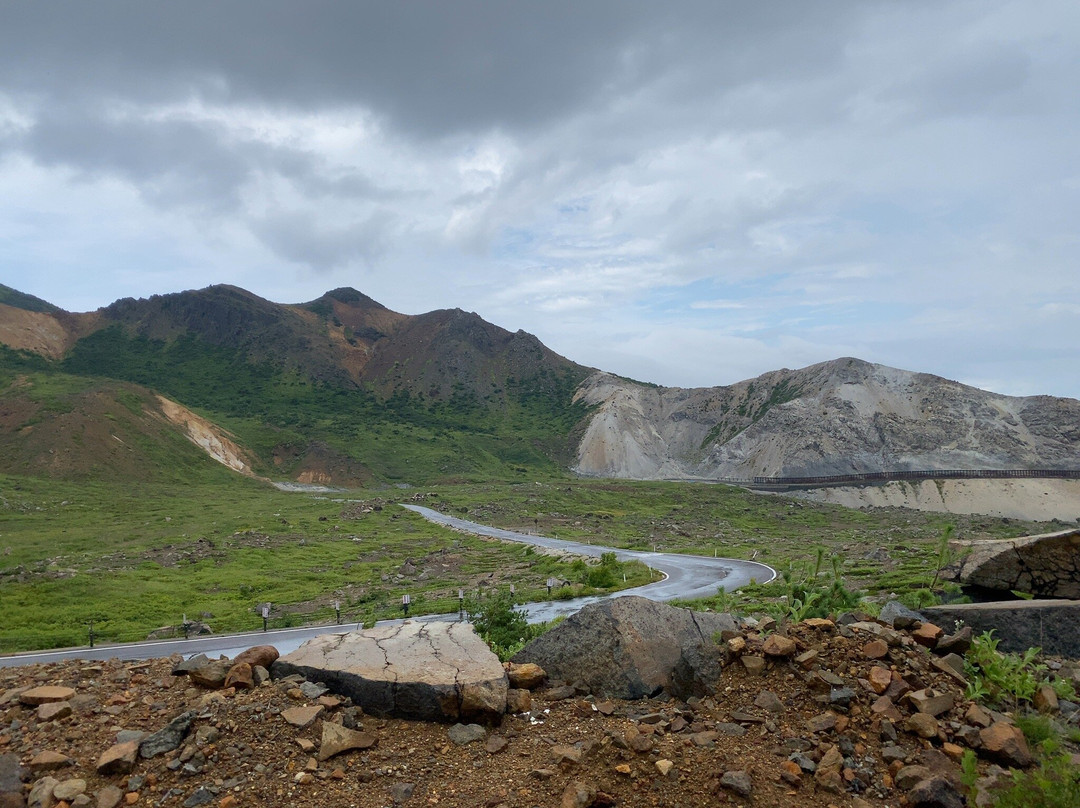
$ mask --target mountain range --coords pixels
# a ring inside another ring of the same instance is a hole
[[[0,285],[0,472],[90,479],[97,476],[178,479],[208,472],[208,454],[234,471],[281,480],[343,485],[518,477],[533,471],[567,469],[589,476],[709,479],[762,476],[806,476],[925,469],[1080,469],[1080,401],[1047,396],[1007,397],[939,378],[844,357],[797,370],[777,370],[733,385],[691,389],[667,388],[633,381],[574,363],[523,331],[511,332],[457,308],[407,316],[390,310],[354,289],[336,289],[309,303],[277,304],[230,285],[121,301],[90,313],[70,313],[39,299]]]

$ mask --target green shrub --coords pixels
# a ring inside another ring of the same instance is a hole
[[[500,593],[481,602],[473,602],[467,606],[469,618],[477,632],[501,660],[505,661],[522,648],[531,638],[539,633],[537,628],[528,624],[525,611],[516,609],[513,598],[508,594]]]

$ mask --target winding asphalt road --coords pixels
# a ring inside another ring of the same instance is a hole
[[[607,595],[533,603],[522,606],[531,622],[541,622],[574,613],[590,603],[606,598],[637,595],[658,601],[712,596],[720,585],[730,591],[751,582],[767,583],[778,575],[773,568],[757,562],[720,558],[626,550],[563,540],[489,527],[451,516],[418,505],[404,505],[410,510],[432,521],[463,532],[531,545],[573,554],[596,557],[606,552],[614,552],[620,561],[637,560],[664,574],[663,580]],[[162,657],[177,653],[187,656],[198,653],[235,655],[254,645],[272,644],[283,654],[294,650],[307,640],[319,635],[349,630],[349,626],[323,625],[258,632],[109,645],[20,654],[0,657],[0,668],[70,659],[103,660],[113,658],[132,660]],[[457,620],[457,614],[416,617],[420,620]],[[404,622],[399,620],[379,621],[383,624]]]

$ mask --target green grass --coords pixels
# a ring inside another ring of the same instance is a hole
[[[418,491],[393,487],[328,495],[286,493],[219,468],[186,484],[147,481],[135,484],[0,476],[0,648],[7,651],[86,642],[86,624],[92,619],[100,639],[135,640],[158,627],[203,614],[217,632],[261,627],[256,605],[272,601],[274,621],[310,622],[333,619],[332,600],[342,600],[344,620],[355,622],[398,613],[401,594],[410,593],[414,611],[456,611],[459,587],[473,597],[515,586],[518,600],[545,600],[548,577],[570,581],[559,598],[617,586],[646,583],[650,572],[641,564],[618,565],[608,577],[592,566],[567,563],[518,545],[467,536],[436,526],[398,506]],[[819,553],[841,560],[826,572],[874,598],[924,587],[945,516],[895,511],[874,514],[750,493],[728,486],[596,481],[530,474],[527,482],[509,480],[424,487],[424,504],[477,522],[607,546],[753,558],[779,568],[812,566]],[[695,604],[699,607],[735,606],[744,611],[793,607],[790,590],[781,582],[754,586]],[[1042,528],[964,516],[957,523],[958,536],[1013,535]],[[348,519],[363,503],[380,508]],[[884,561],[866,558],[884,548]]]

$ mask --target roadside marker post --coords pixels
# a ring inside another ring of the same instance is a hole
[[[263,604],[261,611],[263,623],[263,632],[266,632],[268,627],[268,620],[270,612],[270,604]]]
[[[94,647],[94,639],[93,620],[90,620],[88,624],[89,640],[89,647],[92,648]]]
[[[335,611],[336,615],[336,624],[341,625],[341,604],[339,600],[335,600],[333,603],[333,607]]]
[[[459,609],[459,620],[462,620],[464,617],[464,590],[460,587],[458,591]]]
[[[401,604],[404,615],[408,618],[411,599],[409,594],[403,594],[401,600]]]

